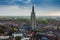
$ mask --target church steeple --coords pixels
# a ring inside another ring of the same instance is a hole
[[[32,30],[35,30],[36,28],[36,18],[34,8],[34,4],[32,7],[31,18],[31,24]]]
[[[32,12],[34,12],[34,4],[32,7]]]
[[[34,6],[33,4],[32,6],[32,11],[31,15],[35,15]]]

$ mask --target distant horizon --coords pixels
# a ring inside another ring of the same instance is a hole
[[[1,17],[32,17],[30,16],[0,16]],[[60,17],[60,16],[35,16],[38,17]]]

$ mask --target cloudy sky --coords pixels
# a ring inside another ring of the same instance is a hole
[[[31,14],[32,3],[33,5],[34,3],[35,9],[36,16],[60,16],[60,0],[0,0],[0,16],[30,16]]]

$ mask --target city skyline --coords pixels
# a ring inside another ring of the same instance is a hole
[[[0,16],[30,16],[31,14],[32,9],[31,11],[32,7],[31,9],[33,3],[34,3],[36,16],[60,16],[60,0],[0,0]]]

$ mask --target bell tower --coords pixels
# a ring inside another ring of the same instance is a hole
[[[32,30],[35,30],[36,28],[36,17],[34,9],[34,4],[32,7],[31,18],[31,24]]]

